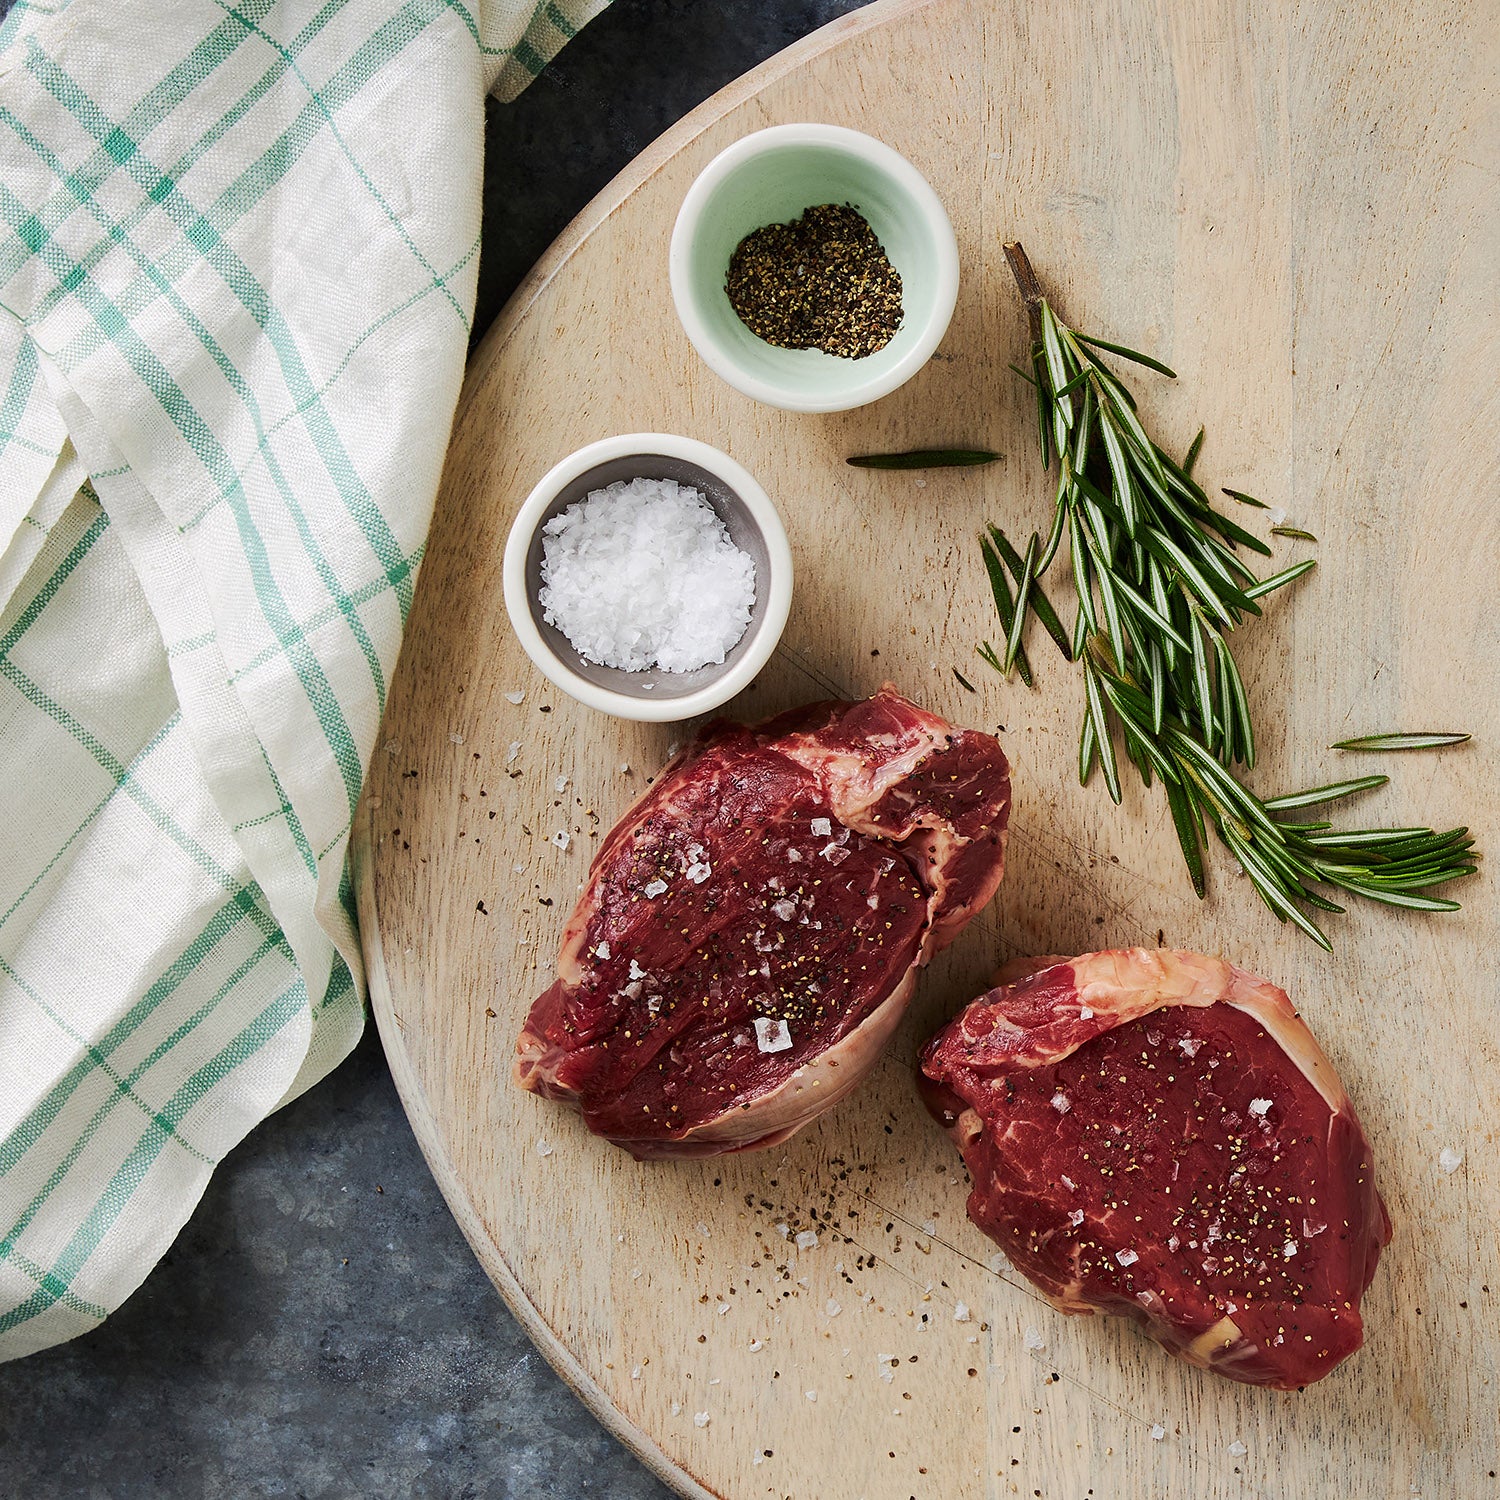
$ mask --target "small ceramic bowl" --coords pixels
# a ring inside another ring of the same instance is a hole
[[[552,683],[590,707],[624,718],[660,722],[688,719],[718,707],[748,685],[769,659],[785,627],[792,593],[792,557],[782,522],[769,497],[748,471],[729,456],[700,441],[665,434],[637,433],[605,439],[580,449],[556,465],[537,484],[519,510],[508,536],[503,565],[504,597],[511,622],[528,656]],[[671,479],[699,490],[724,523],[734,544],[751,557],[756,571],[755,600],[746,632],[723,662],[687,672],[631,671],[596,664],[583,658],[560,631],[546,622],[540,600],[544,524],[596,489],[637,478]]]
[[[895,150],[861,132],[825,124],[793,124],[769,128],[742,138],[718,155],[695,180],[679,211],[670,246],[670,280],[677,313],[691,342],[705,361],[736,389],[770,406],[805,412],[840,411],[867,404],[897,389],[927,362],[945,333],[956,302],[959,258],[954,233],[942,203],[921,174]],[[747,234],[768,224],[791,222],[813,205],[850,203],[866,218],[902,280],[903,323],[886,347],[859,359],[775,347],[752,334],[731,307],[724,283],[732,253]]]

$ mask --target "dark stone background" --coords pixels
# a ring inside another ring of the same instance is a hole
[[[663,1500],[670,1493],[598,1427],[517,1327],[463,1241],[417,1151],[372,1026],[354,1055],[326,1081],[255,1131],[222,1165],[179,1241],[132,1299],[96,1333],[0,1369],[0,1500],[82,1500],[94,1497],[413,1497],[554,1497],[558,1500]],[[633,156],[709,94],[816,27],[860,6],[858,0],[616,0],[514,105],[490,105],[477,337],[558,231]]]

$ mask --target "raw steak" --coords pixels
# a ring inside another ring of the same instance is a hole
[[[516,1075],[522,1086],[579,1108],[589,1127],[640,1158],[713,1154],[779,1143],[849,1093],[874,1062],[909,1002],[918,969],[988,901],[1001,879],[1010,796],[1007,760],[993,737],[952,727],[885,686],[868,701],[814,703],[753,727],[722,721],[709,725],[616,825],[602,845],[563,938],[556,982],[536,1000],[519,1040]]]
[[[1392,1231],[1375,1183],[1370,1148],[1342,1084],[1282,990],[1223,961],[1192,953],[1138,949],[1032,961],[1013,970],[927,1043],[920,1060],[927,1106],[957,1142],[973,1180],[968,1214],[1062,1312],[1126,1314],[1182,1359],[1242,1382],[1292,1390],[1321,1378],[1362,1344],[1360,1302]]]

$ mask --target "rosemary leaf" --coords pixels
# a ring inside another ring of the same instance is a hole
[[[1222,492],[1242,504],[1261,509],[1270,509],[1267,504],[1243,492],[1225,486]]]
[[[1300,528],[1282,525],[1273,525],[1270,534],[1286,538],[1297,539],[1315,543],[1319,539],[1313,534]]]
[[[1082,343],[1113,353],[1133,362],[1140,364],[1171,378],[1176,378],[1176,373],[1171,368],[1147,355],[1093,336],[1074,331],[1075,337]]]
[[[1041,586],[1034,577],[1029,596],[1031,606],[1065,658],[1072,661],[1071,645],[1059,618]],[[1007,565],[1016,581],[1020,580],[1024,567],[1024,561],[1003,531],[992,525],[987,528],[992,543]],[[1035,571],[1038,575],[1045,567],[1056,547],[1056,543],[1050,539],[1039,558]],[[1065,522],[1065,509],[1059,506],[1056,525],[1059,530]]]
[[[1292,810],[1324,803],[1387,784],[1389,778],[1383,775],[1370,775],[1264,800],[1262,805],[1270,812]]]
[[[971,693],[975,693],[977,691],[969,680],[955,667],[951,668],[954,676],[961,686]]]
[[[1409,732],[1403,733],[1377,734],[1335,742],[1331,748],[1343,750],[1366,751],[1399,751],[1435,748],[1469,741],[1472,735],[1462,732]]]
[[[1317,566],[1316,559],[1306,559],[1251,586],[1244,590],[1246,597],[1252,599],[1259,599],[1310,571]]]
[[[1192,472],[1202,448],[1205,437],[1205,428],[1201,425],[1189,448],[1182,466],[1182,470],[1185,476],[1191,476]]]
[[[909,470],[943,467],[984,465],[998,460],[1002,455],[988,450],[966,449],[921,449],[894,453],[859,455],[847,458],[846,463],[851,466],[874,469]]]

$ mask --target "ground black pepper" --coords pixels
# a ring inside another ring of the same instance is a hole
[[[791,349],[815,348],[840,357],[858,360],[884,348],[902,325],[902,281],[868,222],[852,205],[826,204],[810,207],[795,221],[758,228],[742,240],[731,257],[725,287],[734,310],[751,332],[775,346]]]

